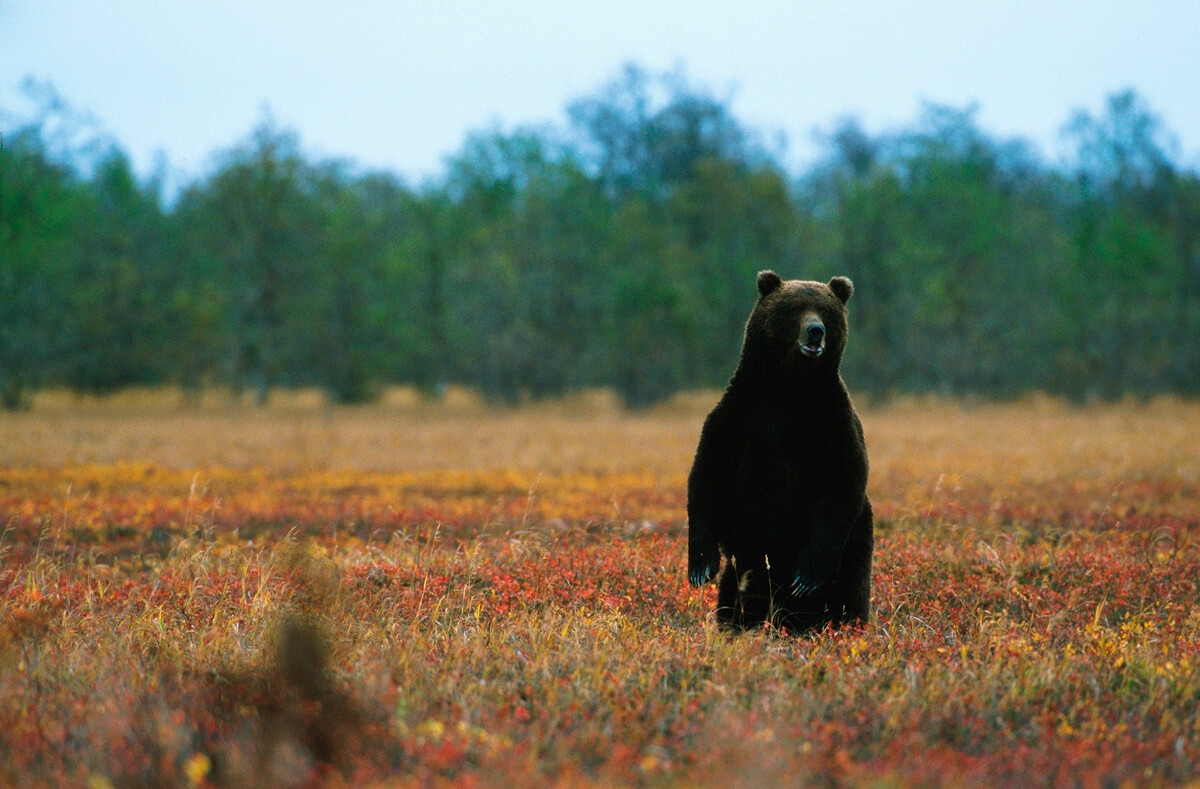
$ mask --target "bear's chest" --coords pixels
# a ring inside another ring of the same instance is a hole
[[[828,451],[823,449],[829,442],[819,431],[802,429],[796,425],[776,422],[749,423],[745,428],[743,446],[737,466],[735,485],[742,506],[758,511],[760,515],[771,513],[795,513],[803,508],[805,500],[827,480]]]

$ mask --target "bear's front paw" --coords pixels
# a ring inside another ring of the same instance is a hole
[[[797,570],[791,588],[792,593],[798,597],[804,597],[812,594],[823,588],[833,577],[833,571],[820,571],[816,572],[801,570]]]
[[[720,564],[720,553],[714,550],[689,554],[688,581],[693,586],[701,586],[711,581],[716,577]]]

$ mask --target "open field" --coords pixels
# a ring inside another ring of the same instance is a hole
[[[217,399],[181,408],[174,398],[146,394],[97,402],[45,395],[30,412],[0,415],[0,785],[250,785],[267,775],[275,785],[568,785],[1175,786],[1200,781],[1200,405],[1173,401],[1074,408],[1045,399],[990,406],[916,400],[863,410],[876,515],[875,619],[869,627],[795,638],[770,631],[727,637],[712,625],[713,591],[687,588],[684,482],[701,421],[716,394],[692,395],[647,413],[624,413],[602,395],[510,411],[489,411],[463,395],[433,406],[399,394],[370,409],[329,408],[314,398],[281,398],[262,410]]]

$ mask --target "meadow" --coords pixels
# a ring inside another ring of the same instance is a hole
[[[625,412],[602,392],[545,405],[495,411],[458,392],[435,404],[401,391],[370,407],[331,407],[315,395],[276,396],[262,409],[217,396],[190,403],[167,391],[93,399],[41,394],[29,411],[0,416],[0,784],[60,786],[774,786],[1179,786],[1200,781],[1200,404],[1171,400],[1076,407],[1040,397],[1000,404],[922,400],[860,405],[871,458],[870,492],[878,520],[871,624],[800,637],[767,629],[732,637],[713,625],[714,591],[686,585],[686,476],[702,419],[717,394],[697,393],[646,412]]]

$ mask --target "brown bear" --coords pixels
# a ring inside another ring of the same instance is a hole
[[[722,552],[727,559],[719,583],[716,617],[722,625],[739,631],[767,622],[792,632],[869,619],[874,516],[866,492],[868,461],[861,423],[838,370],[847,339],[847,303],[854,290],[850,279],[836,276],[827,283],[782,280],[773,270],[757,274],[758,299],[747,322],[740,359],[721,399],[704,422],[688,482],[688,579],[696,587],[716,577]]]

